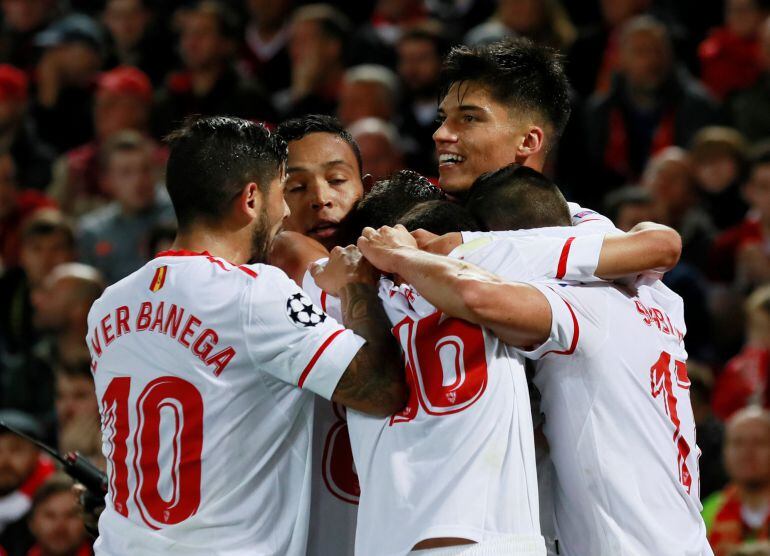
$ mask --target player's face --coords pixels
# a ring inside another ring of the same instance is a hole
[[[263,205],[259,216],[254,224],[252,254],[252,261],[259,262],[265,262],[273,240],[282,227],[290,212],[284,198],[284,186],[286,177],[284,167],[281,170],[271,183],[268,191],[263,198]]]
[[[284,196],[291,212],[284,225],[285,229],[312,237],[329,249],[339,244],[344,237],[343,222],[363,195],[364,190],[360,170],[352,148],[342,139],[333,133],[311,133],[300,140],[290,142],[286,184]]]
[[[73,554],[83,542],[85,537],[85,532],[76,496],[70,492],[61,492],[51,496],[37,507],[30,520],[30,527],[44,554],[60,555]]]
[[[0,496],[4,496],[14,491],[23,483],[33,470],[38,456],[38,451],[31,443],[9,433],[0,435]]]
[[[517,149],[522,145],[527,128],[517,121],[506,107],[494,100],[486,88],[470,82],[452,86],[439,107],[440,126],[433,135],[439,161],[439,183],[444,190],[450,193],[460,193],[468,190],[476,178],[484,173],[496,170],[517,161]]]

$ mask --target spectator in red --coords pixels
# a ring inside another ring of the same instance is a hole
[[[15,163],[9,152],[0,153],[0,268],[12,268],[18,266],[21,243],[21,230],[26,219],[36,211],[43,208],[52,208],[56,206],[54,202],[38,191],[29,189],[20,189],[17,184]]]
[[[151,3],[147,0],[107,0],[100,19],[108,31],[110,41],[107,50],[104,67],[110,69],[120,66],[134,66],[146,73],[155,85],[161,85],[166,74],[175,62],[173,46],[157,28],[156,14],[153,12]]]
[[[179,72],[171,74],[157,99],[153,128],[157,137],[163,137],[182,122],[185,117],[193,114],[205,116],[222,115],[235,116],[251,120],[275,122],[275,115],[270,100],[256,83],[247,81],[240,77],[235,68],[238,41],[240,37],[237,18],[224,3],[205,0],[189,8],[181,8],[178,17],[181,29],[178,46],[184,69]]]
[[[327,4],[312,4],[297,9],[293,15],[290,27],[289,46],[289,54],[291,62],[291,86],[276,97],[278,107],[285,119],[304,116],[308,114],[323,114],[330,115],[335,113],[339,94],[345,69],[344,56],[350,30],[350,21],[340,12]]]
[[[119,67],[104,73],[99,77],[93,110],[96,134],[95,139],[68,152],[57,161],[54,171],[54,180],[49,189],[50,194],[67,214],[80,215],[112,199],[112,194],[100,179],[100,159],[104,145],[112,137],[121,131],[132,130],[148,135],[150,113],[152,102],[152,88],[149,78],[141,71],[132,67]],[[166,148],[153,144],[152,149],[154,159],[159,164],[164,164],[167,156]]]
[[[29,519],[29,528],[33,535],[35,542],[25,556],[91,556],[93,552],[85,529],[77,496],[73,491],[74,481],[64,474],[53,474],[34,494]]]
[[[0,372],[6,367],[9,358],[15,360],[27,355],[31,350],[37,337],[32,322],[31,291],[41,285],[46,276],[58,265],[75,259],[75,240],[72,228],[59,212],[51,209],[42,209],[28,218],[21,231],[20,266],[8,269],[0,276]]]
[[[626,24],[620,36],[620,52],[619,71],[608,94],[593,96],[587,105],[585,142],[591,160],[597,167],[597,181],[610,186],[636,181],[651,156],[671,145],[687,146],[699,128],[717,121],[717,108],[715,103],[702,87],[675,64],[668,32],[663,24],[648,16],[639,16]]]
[[[760,33],[761,48],[760,52],[761,74],[753,86],[741,92],[736,93],[730,104],[731,117],[733,125],[753,144],[767,139],[770,134],[770,17],[762,25]]]
[[[45,189],[51,181],[51,169],[55,156],[54,150],[40,139],[34,127],[32,119],[28,117],[28,80],[23,71],[3,63],[0,67],[0,148],[10,151],[16,165],[18,181],[26,188]]]
[[[92,109],[94,84],[98,76],[102,61],[104,36],[101,29],[95,21],[85,15],[74,14],[58,21],[37,36],[36,42],[44,51],[37,66],[36,101],[33,111],[38,131],[43,139],[48,142],[59,152],[63,152],[91,139],[93,134]]]
[[[0,431],[0,549],[4,550],[9,556],[24,555],[33,543],[26,519],[31,506],[34,494],[55,471],[54,463],[33,444],[3,427]],[[32,416],[18,411],[10,410],[1,410],[0,420],[12,427],[36,439],[44,439],[42,427]]]
[[[272,95],[289,87],[291,82],[291,64],[288,52],[289,24],[294,0],[247,0],[246,5],[249,15],[249,20],[245,28],[244,43],[241,55],[240,66],[246,74],[257,78]]]
[[[770,280],[770,147],[762,147],[756,151],[752,157],[752,166],[749,179],[743,188],[743,194],[749,206],[749,211],[742,222],[717,236],[711,249],[710,264],[710,274],[713,279],[730,283],[737,278],[741,285],[751,286],[757,284],[761,284]]]
[[[748,208],[742,196],[741,185],[745,180],[748,168],[748,147],[742,135],[734,129],[720,126],[709,126],[700,130],[693,139],[690,149],[691,158],[693,162],[695,179],[706,210],[712,217],[717,228],[723,230],[739,223],[745,215]]]
[[[0,30],[0,61],[8,63],[27,72],[31,77],[34,73],[34,66],[37,60],[37,49],[35,43],[35,36],[45,28],[58,13],[56,0],[5,0],[0,3],[0,10],[2,10],[2,26]]]
[[[715,414],[723,420],[730,418],[737,410],[752,404],[770,408],[770,286],[765,286],[758,289],[750,295],[745,303],[746,327],[747,342],[742,351],[731,359],[717,379],[712,400]]]
[[[714,550],[716,556],[731,556],[733,550],[748,542],[765,541],[770,539],[770,413],[757,407],[750,407],[740,411],[733,416],[726,427],[724,456],[726,469],[731,481],[726,488],[714,494],[704,502],[703,514],[709,534],[709,541]]]
[[[760,0],[728,0],[725,4],[725,26],[712,30],[708,37],[699,45],[698,51],[701,67],[701,80],[714,96],[722,100],[733,92],[745,89],[753,85],[761,72],[759,33],[763,21],[768,14]]]

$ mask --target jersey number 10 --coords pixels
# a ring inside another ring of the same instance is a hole
[[[203,439],[203,399],[194,385],[178,377],[166,376],[151,381],[140,394],[135,405],[137,427],[131,436],[134,448],[132,465],[135,476],[133,498],[144,522],[153,529],[182,522],[195,514],[199,506],[201,494],[201,455]],[[117,377],[112,379],[102,398],[102,420],[104,433],[110,445],[111,472],[109,479],[111,497],[115,511],[128,518],[127,500],[129,496],[127,450],[129,438],[129,397],[131,382],[130,377]],[[163,436],[169,439],[171,456],[169,493],[166,498],[159,492],[160,478],[161,411],[173,426],[172,434]]]

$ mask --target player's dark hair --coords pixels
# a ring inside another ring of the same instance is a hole
[[[359,146],[353,137],[345,128],[338,119],[330,116],[317,114],[312,114],[288,120],[282,123],[277,127],[276,132],[286,143],[300,140],[309,135],[315,133],[328,133],[338,137],[348,144],[353,152],[358,164],[359,175],[362,175],[362,158]]]
[[[525,38],[505,39],[488,45],[471,47],[462,45],[454,47],[445,59],[440,78],[440,99],[445,98],[453,84],[472,82],[486,88],[494,100],[505,105],[511,110],[527,111],[538,115],[553,127],[555,138],[563,132],[571,112],[569,83],[564,70],[561,55],[554,49],[536,44]],[[546,146],[553,145],[556,141],[549,141]]]
[[[233,201],[248,183],[255,182],[259,187],[263,195],[268,191],[270,184],[278,175],[287,157],[286,144],[278,137],[270,133],[263,125],[237,118],[214,117],[190,119],[180,128],[167,137],[170,150],[166,175],[166,186],[176,214],[179,228],[184,229],[195,221],[216,222],[224,217]]]
[[[403,225],[407,230],[412,231],[419,229],[423,229],[438,235],[442,235],[453,232],[468,231],[479,231],[481,227],[476,220],[462,205],[446,200],[431,200],[416,205],[399,218],[398,223]]]
[[[364,227],[378,228],[382,226],[394,226],[402,215],[416,205],[427,201],[445,199],[444,193],[423,176],[411,170],[401,170],[384,179],[378,180],[372,188],[358,204],[351,215],[351,232],[358,235]]]
[[[560,190],[553,182],[536,170],[514,163],[493,172],[484,174],[475,181],[470,190],[465,205],[469,212],[486,228],[492,231],[526,229],[553,226],[571,226],[571,218],[568,205]]]

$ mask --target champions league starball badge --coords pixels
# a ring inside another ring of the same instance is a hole
[[[318,309],[304,293],[296,293],[287,300],[286,310],[289,318],[295,326],[304,327],[313,327],[325,321],[328,316]]]

